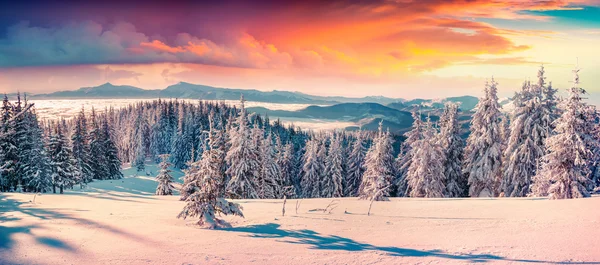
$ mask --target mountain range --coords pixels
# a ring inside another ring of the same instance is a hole
[[[448,98],[435,100],[433,99],[419,99],[407,100],[400,98],[392,98],[381,96],[370,96],[358,98],[335,96],[316,96],[298,92],[280,91],[276,90],[272,91],[262,91],[251,89],[239,89],[223,88],[180,82],[164,89],[148,90],[132,86],[120,85],[114,85],[110,83],[106,83],[95,87],[84,87],[76,90],[66,91],[61,91],[45,94],[38,94],[30,95],[30,98],[41,99],[73,99],[106,98],[171,98],[215,100],[238,100],[243,93],[245,99],[249,101],[286,104],[300,104],[331,105],[343,103],[376,103],[388,106],[392,108],[401,110],[412,107],[414,105],[420,105],[425,108],[441,108],[445,102],[450,101],[460,103],[463,110],[472,110],[479,100],[476,97],[468,96]]]

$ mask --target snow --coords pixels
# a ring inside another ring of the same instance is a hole
[[[175,218],[185,204],[176,196],[153,196],[157,182],[150,176],[129,176],[135,173],[135,169],[124,169],[125,179],[96,181],[83,190],[67,190],[65,194],[44,194],[36,197],[32,194],[0,193],[0,264],[469,264],[479,262],[498,264],[532,263],[541,264],[564,262],[596,264],[600,261],[600,210],[600,197],[570,200],[551,200],[536,198],[501,198],[433,199],[393,198],[387,202],[374,202],[370,217],[366,215],[370,202],[351,198],[339,198],[338,207],[329,214],[311,210],[326,207],[333,199],[303,199],[296,214],[296,199],[287,199],[286,216],[281,216],[282,200],[233,200],[243,206],[245,219],[233,216],[223,216],[234,228],[218,230],[201,229],[193,225],[197,220],[184,220]],[[180,182],[181,171],[173,171],[175,179]],[[146,170],[157,173],[156,165],[149,165]]]

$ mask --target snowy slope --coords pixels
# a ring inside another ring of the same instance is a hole
[[[43,194],[31,202],[33,194],[0,193],[0,264],[469,264],[479,262],[498,264],[550,264],[560,262],[596,264],[600,261],[600,210],[600,197],[574,200],[514,199],[394,199],[390,202],[374,202],[371,216],[365,215],[370,203],[352,198],[341,199],[331,215],[311,210],[326,207],[332,199],[303,199],[296,214],[295,209],[296,200],[287,200],[287,216],[281,217],[282,200],[238,200],[244,208],[245,219],[237,217],[224,217],[233,224],[233,228],[224,230],[204,230],[190,225],[194,220],[186,221],[174,218],[184,205],[176,196],[152,196],[156,185],[152,178],[144,176],[114,181],[97,181],[83,191],[75,190],[63,195]]]

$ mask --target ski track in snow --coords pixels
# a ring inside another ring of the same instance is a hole
[[[192,225],[193,219],[184,220],[175,218],[184,205],[176,196],[154,196],[155,182],[152,176],[135,176],[135,169],[124,169],[125,179],[93,182],[85,189],[68,190],[66,194],[42,194],[33,201],[34,194],[0,193],[0,264],[469,264],[478,263],[501,264],[600,264],[600,197],[572,200],[554,200],[526,198],[504,199],[427,199],[394,198],[389,202],[374,202],[371,216],[366,215],[369,202],[351,198],[341,198],[338,206],[330,215],[309,210],[324,207],[333,199],[302,199],[297,215],[295,211],[296,199],[288,199],[285,218],[281,216],[282,200],[237,200],[244,208],[245,218],[225,217],[234,227],[220,230],[205,230]],[[147,166],[147,172],[157,173],[156,165]],[[179,170],[173,175],[178,182],[182,175]]]

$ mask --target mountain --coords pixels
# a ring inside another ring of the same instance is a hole
[[[388,128],[392,131],[397,132],[404,131],[412,125],[413,120],[410,112],[402,111],[376,103],[343,103],[329,106],[310,106],[306,108],[295,111],[275,110],[271,110],[261,107],[257,107],[247,108],[248,112],[268,115],[273,118],[318,120],[320,119],[351,122],[357,125],[345,128],[351,130],[356,129],[359,127],[363,127],[368,130],[376,130],[378,125],[379,121],[384,120],[384,127]]]
[[[108,83],[95,87],[86,87],[70,91],[62,91],[46,94],[31,95],[34,98],[141,98],[181,98],[194,99],[217,100],[238,100],[242,94],[249,101],[287,104],[285,103],[327,105],[351,102],[357,103],[372,102],[384,104],[403,101],[403,99],[389,98],[380,96],[359,98],[318,96],[310,95],[298,92],[280,91],[276,90],[272,91],[262,91],[251,89],[237,89],[223,88],[180,82],[161,90],[146,90],[132,86],[121,86]]]
[[[77,90],[69,91],[61,91],[48,94],[40,94],[31,96],[34,98],[154,98],[158,96],[160,90],[146,90],[132,86],[120,85],[114,85],[110,83],[106,83],[96,87],[84,87]]]

